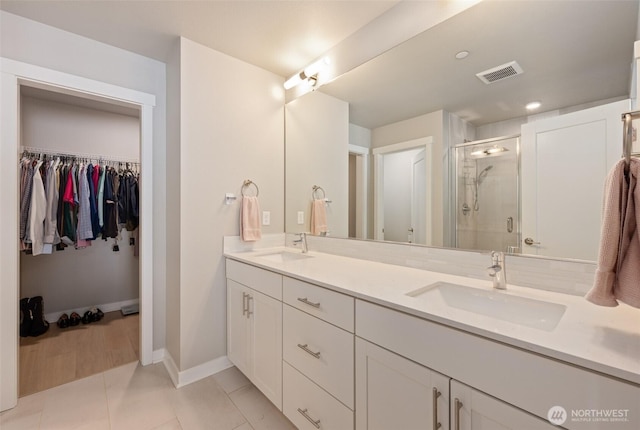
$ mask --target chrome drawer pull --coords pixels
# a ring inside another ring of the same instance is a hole
[[[311,350],[308,348],[308,344],[297,344],[297,346],[303,350],[317,359],[321,358],[320,357],[320,352],[315,352]]]
[[[245,316],[248,311],[248,301],[247,299],[249,296],[250,295],[244,292],[243,292],[243,316]]]
[[[455,421],[454,430],[460,430],[460,410],[463,406],[463,403],[457,398],[455,398],[454,403],[454,415]]]
[[[296,410],[301,414],[318,429],[320,429],[320,420],[314,420],[307,414],[308,409],[306,408],[303,410],[299,408]]]
[[[316,303],[309,301],[306,297],[304,298],[297,298],[297,300],[301,302],[316,308],[319,308],[320,306],[320,302]]]
[[[433,419],[433,424],[432,426],[433,430],[437,430],[441,427],[441,423],[438,422],[438,416],[437,401],[438,397],[442,394],[438,391],[436,387],[433,387],[432,391],[433,395],[432,397]]]

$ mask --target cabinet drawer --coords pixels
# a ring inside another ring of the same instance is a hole
[[[283,359],[338,399],[350,408],[354,409],[354,335],[287,305],[283,305]]]
[[[287,363],[283,362],[283,413],[299,430],[314,430],[318,429],[335,430],[346,430],[354,428],[354,413]]]
[[[288,304],[346,330],[350,332],[354,332],[354,299],[346,295],[332,291],[328,289],[284,276],[283,285],[283,301]]]
[[[262,293],[272,297],[278,300],[282,300],[282,275],[253,266],[238,262],[234,260],[226,259],[226,277]]]

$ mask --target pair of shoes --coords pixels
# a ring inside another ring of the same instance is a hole
[[[76,326],[80,324],[81,319],[80,315],[76,312],[73,312],[70,316],[65,313],[61,315],[57,322],[58,327],[62,328],[66,328],[70,326]]]
[[[57,322],[58,327],[62,329],[67,328],[69,325],[70,324],[69,317],[66,313],[63,313],[59,318]]]
[[[99,321],[104,317],[104,313],[98,308],[94,307],[87,311],[86,311],[82,318],[82,324],[86,324]]]

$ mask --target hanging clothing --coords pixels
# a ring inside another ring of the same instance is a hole
[[[91,222],[90,196],[89,193],[89,184],[87,176],[87,171],[85,166],[81,164],[78,175],[79,203],[77,230],[77,240],[89,240],[93,239],[93,230]]]
[[[34,169],[33,180],[33,184],[31,196],[30,219],[30,236],[32,244],[32,253],[34,256],[39,255],[42,253],[44,245],[44,222],[46,215],[46,198],[44,188],[44,184],[41,177],[40,168],[42,165],[42,161],[38,161]]]
[[[25,251],[31,250],[33,255],[52,253],[55,245],[58,250],[70,245],[79,248],[91,246],[93,240],[101,236],[105,241],[109,238],[118,238],[120,229],[125,228],[130,231],[136,230],[139,223],[138,201],[139,195],[137,175],[127,167],[125,171],[118,172],[114,167],[63,161],[59,157],[54,160],[43,161],[32,156],[23,156],[20,161],[20,250]]]

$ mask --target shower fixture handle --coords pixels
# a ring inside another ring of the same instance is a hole
[[[535,245],[539,245],[540,243],[533,240],[532,238],[528,237],[524,239],[524,242],[525,244],[530,246]]]

